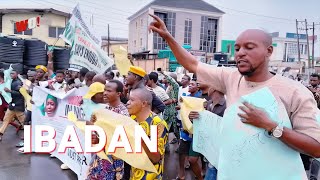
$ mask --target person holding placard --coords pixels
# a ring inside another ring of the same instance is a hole
[[[256,107],[247,102],[242,102],[244,103],[237,108],[241,111],[238,115],[244,124],[258,128],[267,132],[273,138],[280,141],[294,150],[314,157],[320,157],[320,128],[319,117],[320,113],[312,94],[308,89],[299,83],[284,77],[278,75],[274,75],[268,71],[270,57],[273,51],[272,40],[270,35],[261,30],[251,29],[244,31],[237,39],[235,45],[235,60],[237,64],[237,69],[225,67],[213,67],[200,62],[193,56],[180,46],[167,29],[164,22],[157,16],[151,15],[155,21],[150,24],[149,30],[157,33],[166,40],[170,48],[180,64],[188,70],[197,74],[198,81],[209,84],[217,90],[227,95],[227,105],[228,107],[238,102],[241,97],[264,88],[269,88],[276,100],[276,103],[285,108],[285,113],[289,118],[293,129],[282,126],[271,119],[264,110]],[[261,164],[270,163],[267,160]],[[305,174],[302,178],[305,179]]]

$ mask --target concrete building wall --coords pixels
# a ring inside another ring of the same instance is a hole
[[[176,37],[175,37],[179,44],[183,45],[184,44],[185,32],[185,20],[189,19],[192,21],[192,25],[191,42],[192,49],[197,50],[199,50],[200,46],[200,38],[201,20],[201,15],[193,13],[180,12],[176,12]]]
[[[273,55],[271,56],[271,60],[282,60],[287,61],[289,57],[294,59],[294,61],[298,61],[298,53],[292,53],[292,51],[290,51],[290,47],[288,46],[297,45],[297,41],[296,39],[288,38],[273,38],[273,43],[277,43],[277,47],[273,47],[275,48]],[[300,46],[303,46],[301,50],[300,48],[301,53],[300,54],[300,60],[303,61],[307,60],[308,58],[307,52],[305,48],[307,44],[307,41],[303,39],[300,39]]]
[[[134,53],[138,52],[147,51],[149,43],[148,42],[148,32],[149,18],[148,11],[146,11],[138,16],[138,17],[131,21],[130,20],[129,27],[129,39],[128,43],[129,49],[129,53]]]
[[[25,38],[36,38],[45,42],[49,45],[53,45],[57,40],[59,38],[55,38],[49,37],[49,26],[65,28],[66,23],[68,22],[68,18],[63,16],[50,13],[49,14],[45,14],[42,16],[36,13],[25,13],[19,14],[13,13],[11,14],[7,14],[3,15],[2,20],[2,33],[6,35],[14,35],[14,22],[25,20],[34,17],[40,16],[40,27],[37,27],[32,30],[32,34],[31,36],[27,35],[21,35],[17,34],[16,36],[18,37]],[[60,39],[59,40],[56,44],[56,46],[65,46],[64,40]]]
[[[132,61],[134,65],[142,68],[148,73],[149,73],[157,69],[158,68],[160,68],[165,71],[168,71],[169,67],[169,62],[167,58],[162,59],[146,60],[136,60]]]
[[[154,52],[153,43],[153,34],[149,34],[148,29],[148,25],[154,20],[147,14],[154,14],[154,12],[172,12],[176,13],[175,37],[179,44],[184,45],[185,19],[192,19],[192,24],[191,45],[193,50],[200,50],[200,43],[201,21],[201,16],[207,16],[210,18],[218,19],[217,40],[217,52],[221,50],[222,30],[221,28],[222,24],[222,14],[208,12],[195,10],[186,9],[178,8],[171,8],[159,6],[152,6],[129,21],[129,34],[128,49],[129,53],[135,53],[140,52],[144,50],[147,51]],[[143,42],[141,47],[140,43],[141,37]],[[141,26],[141,20],[145,23]]]

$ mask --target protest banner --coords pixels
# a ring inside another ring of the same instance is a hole
[[[100,45],[101,43],[101,38],[99,38],[95,35],[94,35],[90,29],[86,24],[82,18],[80,8],[78,3],[77,6],[73,9],[71,18],[69,20],[62,35],[60,36],[64,41],[70,45],[72,45],[74,40],[74,36],[76,31],[76,26],[78,26],[80,27],[82,31],[86,32],[86,34],[96,43],[94,44]]]
[[[293,129],[285,108],[281,101],[276,99],[269,88],[263,88],[259,90],[244,96],[236,103],[229,107],[226,111],[221,123],[221,142],[218,166],[218,179],[259,179],[263,180],[278,179],[284,179],[297,180],[306,179],[306,175],[299,152],[291,148],[278,139],[271,136],[263,129],[259,128],[243,123],[237,113],[243,113],[239,108],[242,104],[242,102],[247,102],[255,107],[263,109],[268,115],[270,119],[278,123],[287,128]]]
[[[193,127],[192,123],[189,118],[189,113],[192,111],[203,111],[204,109],[204,102],[206,101],[205,99],[190,97],[181,97],[183,101],[181,104],[181,116],[183,129],[187,131],[192,134],[193,134]]]
[[[78,88],[80,89],[75,89],[66,94],[66,93],[54,91],[47,89],[39,87],[35,87],[33,91],[33,95],[32,99],[35,103],[32,107],[32,126],[35,127],[38,125],[46,125],[54,128],[56,133],[55,141],[57,142],[57,147],[63,136],[65,130],[67,126],[74,126],[74,124],[67,119],[68,112],[73,112],[80,119],[84,119],[84,111],[80,104],[81,104],[82,96],[86,93],[86,89]],[[78,153],[72,148],[67,148],[66,153],[58,153],[58,147],[52,153],[52,154],[59,159],[78,175],[78,179],[85,179],[89,166],[91,159],[91,154],[82,153]],[[80,129],[76,128],[75,129],[82,147],[84,147],[84,136]],[[32,149],[35,153],[35,135],[34,128],[32,128]]]
[[[70,54],[70,68],[73,69],[79,70],[84,67],[99,74],[103,73],[114,64],[114,61],[108,57],[107,53],[101,49],[100,44],[100,39],[95,36],[82,19],[80,9],[77,5],[72,12],[72,16],[67,25],[63,33],[60,37],[67,43],[72,46]]]
[[[114,54],[115,64],[119,71],[120,75],[127,75],[129,70],[130,66],[133,66],[132,65],[129,59],[128,60],[127,50],[120,45],[119,46],[115,46],[111,47],[112,51]]]
[[[75,38],[71,48],[70,57],[69,63],[71,68],[79,69],[79,70],[83,67],[85,67],[92,71],[93,71],[99,74],[103,74],[106,70],[114,64],[113,59],[109,58],[106,52],[102,50],[99,46],[95,44],[85,32],[80,29],[82,28],[76,28],[76,30],[74,38]]]
[[[105,150],[99,153],[98,156],[101,158],[106,159],[108,153],[107,151],[109,146],[112,141],[112,138],[115,131],[119,126],[123,126],[124,129],[132,150],[130,153],[126,152],[125,148],[119,148],[111,154],[118,158],[123,160],[133,167],[140,169],[146,170],[152,172],[157,172],[156,168],[150,160],[145,151],[143,149],[141,152],[137,151],[136,144],[137,140],[137,131],[135,127],[140,125],[129,117],[122,115],[106,109],[101,109],[94,112],[97,120],[94,124],[100,127],[105,131],[107,140],[106,143]],[[75,125],[83,131],[84,131],[84,123],[80,121],[75,121]]]
[[[92,153],[79,153],[73,148],[67,148],[65,152],[63,153],[58,152],[60,145],[60,143],[68,126],[74,126],[79,141],[82,148],[86,147],[85,140],[84,125],[86,121],[76,121],[78,122],[68,120],[70,114],[74,114],[74,119],[79,120],[88,119],[85,113],[89,110],[91,112],[98,110],[95,114],[97,119],[96,125],[102,127],[107,136],[107,143],[105,147],[107,149],[110,144],[112,136],[118,126],[123,126],[126,131],[126,133],[133,151],[132,153],[128,153],[122,148],[118,148],[112,155],[122,159],[134,167],[152,172],[158,172],[145,152],[136,151],[135,146],[137,131],[132,127],[136,125],[140,127],[136,122],[129,117],[124,116],[105,109],[105,106],[98,106],[90,107],[92,104],[85,104],[81,97],[87,93],[87,88],[74,89],[66,93],[55,91],[40,87],[35,87],[33,92],[34,95],[32,99],[34,103],[32,107],[32,146],[32,151],[36,152],[36,135],[35,130],[38,125],[44,125],[53,127],[56,133],[54,139],[57,144],[56,148],[51,154],[59,159],[78,175],[78,179],[85,179],[86,176],[90,167]],[[100,151],[97,155],[105,159],[107,158],[107,151]],[[44,143],[44,146],[48,145],[48,143]],[[135,161],[138,157],[139,161]],[[158,131],[155,128],[155,133]],[[140,129],[144,132],[142,128]]]

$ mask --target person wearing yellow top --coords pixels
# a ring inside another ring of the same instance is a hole
[[[168,137],[168,130],[166,122],[156,115],[152,113],[151,109],[152,101],[152,96],[151,92],[145,89],[139,88],[131,91],[130,93],[129,100],[127,106],[129,113],[134,120],[140,124],[145,131],[148,136],[150,136],[150,129],[151,125],[157,125],[158,133],[158,153],[151,153],[144,143],[142,143],[142,146],[149,158],[154,165],[158,172],[156,173],[150,172],[136,168],[132,167],[130,179],[133,180],[154,180],[156,179],[161,180],[163,176],[163,172],[165,149],[165,145],[167,141]]]

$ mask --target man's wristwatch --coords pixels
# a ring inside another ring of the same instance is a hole
[[[283,126],[281,125],[279,125],[273,129],[270,131],[269,130],[269,135],[270,135],[276,138],[280,138],[282,136],[283,132]]]

